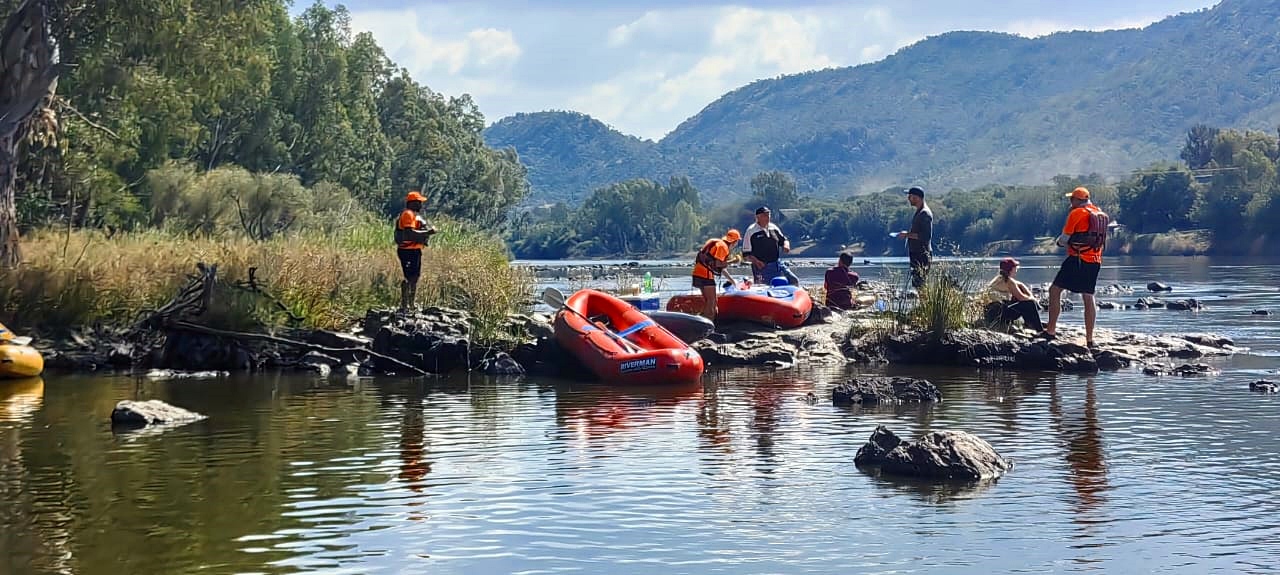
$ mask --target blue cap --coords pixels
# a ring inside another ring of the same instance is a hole
[[[778,276],[771,279],[771,287],[780,287],[789,285],[789,282],[787,278],[783,276]]]

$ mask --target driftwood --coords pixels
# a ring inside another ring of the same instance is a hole
[[[189,277],[188,282],[168,303],[156,310],[151,311],[134,325],[134,336],[155,330],[182,331],[241,341],[258,341],[331,355],[339,354],[372,358],[408,371],[417,375],[429,375],[426,371],[405,362],[367,348],[333,348],[268,334],[233,331],[214,328],[199,324],[192,321],[208,310],[215,290],[219,284],[217,277],[218,265],[207,265],[202,262],[197,264],[198,274]],[[230,287],[254,293],[267,299],[298,323],[305,319],[295,315],[278,299],[270,295],[256,278],[256,268],[250,268],[248,280],[225,285]]]
[[[176,321],[167,326],[172,329],[177,329],[201,334],[240,340],[263,341],[330,355],[338,354],[365,355],[410,371],[418,375],[429,375],[426,371],[392,357],[371,350],[367,348],[333,348],[266,334],[222,330],[182,321]]]

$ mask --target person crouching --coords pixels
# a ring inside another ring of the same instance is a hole
[[[736,229],[729,229],[722,238],[712,238],[707,240],[697,254],[692,275],[692,285],[701,292],[704,302],[702,315],[708,319],[714,321],[716,315],[717,285],[717,276],[722,274],[731,282],[735,281],[727,272],[729,254],[732,249],[741,239],[741,233]]]

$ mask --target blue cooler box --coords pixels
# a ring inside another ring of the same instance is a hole
[[[659,298],[656,294],[647,294],[639,296],[623,296],[619,298],[641,311],[660,311]]]

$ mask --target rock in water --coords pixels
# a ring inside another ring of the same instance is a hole
[[[1172,287],[1167,285],[1160,282],[1152,282],[1147,285],[1148,290],[1152,292],[1170,292],[1174,289]]]
[[[858,450],[854,460],[856,465],[880,465],[888,454],[899,446],[903,442],[900,438],[885,426],[881,425],[874,430],[867,443]]]
[[[1270,311],[1263,309],[1260,309],[1252,311],[1252,315],[1266,316],[1270,316]]]
[[[1012,462],[998,454],[987,442],[972,434],[960,431],[944,431],[929,433],[916,442],[904,441],[883,426],[879,426],[855,457],[855,465],[879,465],[882,472],[889,474],[924,478],[971,481],[995,478],[1013,468]]]
[[[1166,303],[1166,309],[1174,311],[1179,311],[1198,310],[1204,308],[1197,300],[1193,299],[1179,300]]]
[[[485,374],[492,375],[523,375],[525,372],[524,368],[514,359],[509,355],[504,352],[499,352],[495,355],[481,360],[480,364],[480,368]]]
[[[943,400],[941,393],[935,385],[926,380],[910,378],[897,378],[871,377],[873,378],[852,379],[835,387],[832,394],[833,404],[837,405],[924,402],[934,402]]]
[[[1264,393],[1280,393],[1280,384],[1267,380],[1261,380],[1250,383],[1250,390],[1252,391]]]
[[[114,425],[141,427],[156,424],[175,424],[188,423],[205,419],[203,415],[170,405],[162,401],[157,400],[137,401],[124,400],[117,403],[111,415],[111,420]]]

